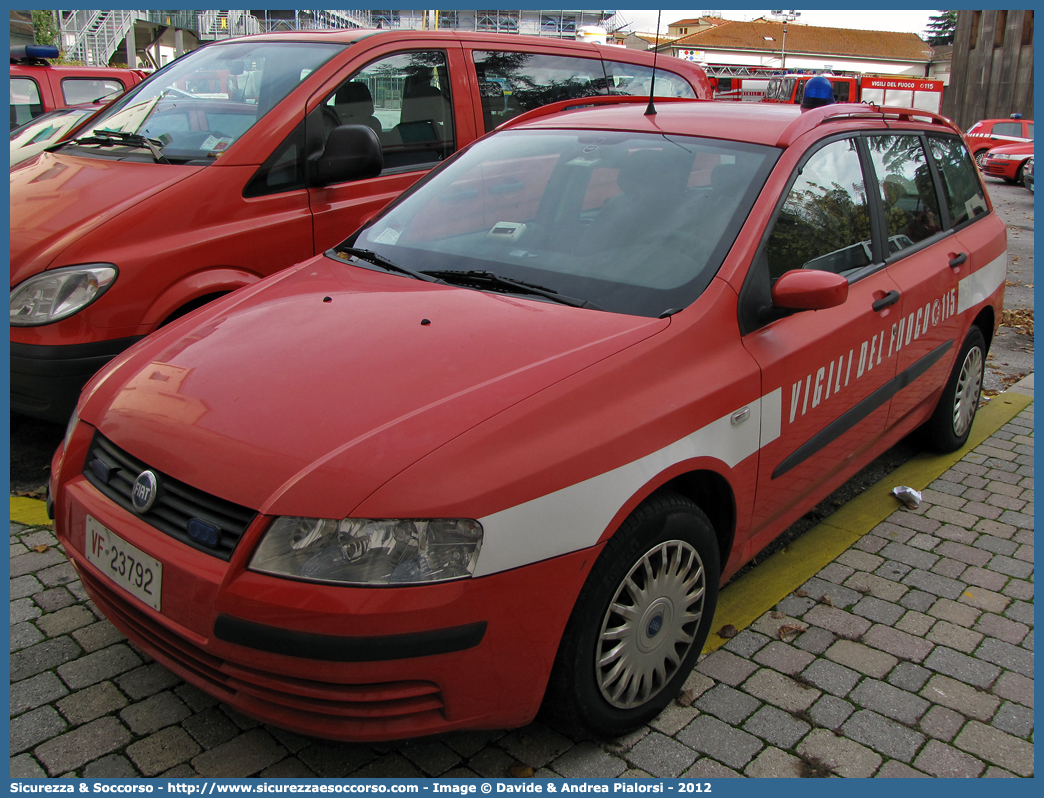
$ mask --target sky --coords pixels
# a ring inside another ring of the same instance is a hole
[[[930,17],[940,12],[931,10],[828,10],[816,9],[808,10],[798,9],[801,14],[799,22],[814,26],[917,33],[923,37]],[[633,23],[629,29],[653,32],[656,26],[657,10],[617,10],[617,19]],[[666,33],[668,24],[681,19],[698,17],[708,14],[707,10],[664,10],[661,14],[661,33]],[[748,21],[763,16],[769,16],[769,10],[739,10],[723,9],[719,12],[723,18]]]

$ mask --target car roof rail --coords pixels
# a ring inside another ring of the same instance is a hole
[[[820,125],[841,119],[854,120],[862,119],[883,121],[928,123],[945,129],[949,132],[960,132],[951,120],[940,114],[921,109],[880,106],[868,102],[833,104],[806,110],[783,131],[777,141],[777,146],[784,147],[789,146],[799,137]]]
[[[10,59],[12,63],[37,64],[48,64],[47,59],[57,59],[60,54],[58,46],[48,45],[27,44],[25,45],[10,46]]]
[[[503,130],[542,117],[567,111],[601,106],[627,104],[640,104],[644,107],[648,105],[649,97],[636,95],[598,95],[594,96],[558,101],[532,109],[512,118],[497,126],[496,130]],[[689,102],[698,101],[697,98],[657,97],[655,102]]]

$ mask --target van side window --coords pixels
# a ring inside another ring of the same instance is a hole
[[[917,135],[870,136],[866,141],[882,199],[888,244],[887,257],[930,237],[941,230],[939,206],[934,183],[921,137]]]
[[[324,130],[327,138],[335,126],[360,123],[373,129],[382,145],[385,170],[394,170],[406,167],[427,168],[448,157],[455,151],[455,132],[449,70],[446,55],[441,51],[416,51],[395,54],[370,63],[353,75],[324,100],[322,107]]]
[[[69,105],[85,103],[89,103],[111,94],[122,92],[125,87],[119,80],[107,78],[103,79],[87,78],[66,78],[61,81],[61,89],[65,103]]]
[[[605,66],[609,80],[609,94],[639,96],[647,96],[653,86],[652,69],[648,67],[613,61],[606,61]],[[695,99],[696,95],[691,85],[684,78],[659,68],[656,73],[654,90],[657,97],[675,97]]]
[[[943,186],[943,193],[949,215],[950,227],[958,227],[973,218],[988,213],[984,192],[977,168],[962,142],[955,138],[942,138],[929,136],[929,148],[938,168]]]
[[[605,72],[600,60],[529,53],[474,51],[474,57],[482,108],[485,132],[489,132],[502,123],[526,111],[557,101],[607,94]]]
[[[616,95],[648,96],[650,88],[653,84],[651,67],[606,60],[604,64],[609,80],[609,93]],[[695,99],[696,95],[691,85],[683,78],[675,74],[665,71],[661,67],[656,70],[654,91],[656,97],[675,97]],[[719,85],[720,90],[728,90]]]
[[[870,220],[862,170],[855,140],[843,139],[828,144],[813,154],[803,166],[779,213],[767,243],[767,252],[770,277],[774,280],[792,269],[818,269],[848,275],[872,263]]]
[[[12,129],[28,122],[37,116],[43,113],[44,109],[38,85],[32,78],[12,77],[10,81],[10,124]]]

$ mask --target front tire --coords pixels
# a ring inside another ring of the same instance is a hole
[[[925,426],[925,441],[928,448],[939,453],[951,452],[961,448],[968,440],[981,395],[986,355],[985,339],[978,326],[972,326],[957,357],[954,366],[935,411]]]
[[[631,514],[600,554],[578,598],[559,649],[545,701],[545,710],[568,728],[580,726],[603,737],[621,735],[653,719],[677,695],[693,667],[710,630],[718,593],[719,555],[716,536],[704,513],[690,500],[671,492],[648,498]]]

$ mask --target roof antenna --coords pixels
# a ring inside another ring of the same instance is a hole
[[[654,48],[654,57],[650,87],[650,97],[648,105],[643,115],[653,115],[657,114],[654,104],[655,87],[656,63],[658,53],[659,39],[660,16],[662,12],[658,10],[656,38]]]

